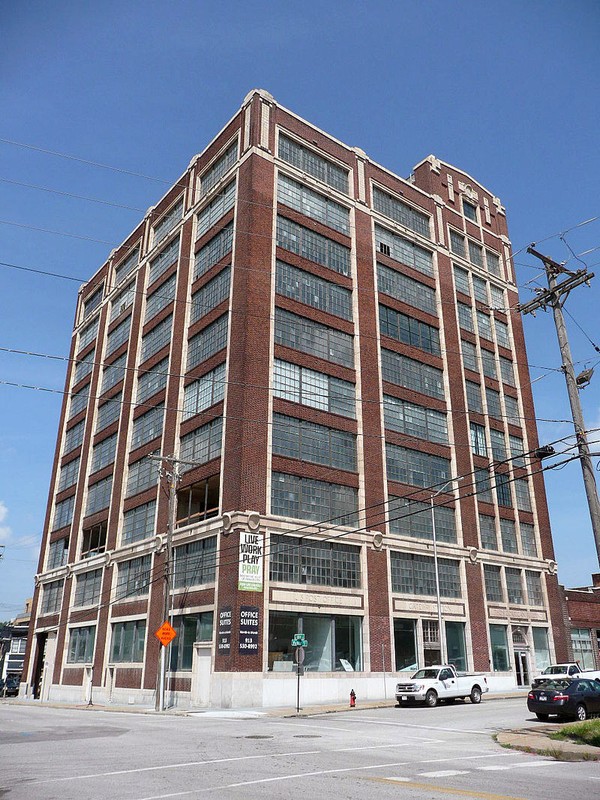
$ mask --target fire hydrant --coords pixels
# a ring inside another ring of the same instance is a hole
[[[350,693],[350,708],[354,708],[356,705],[356,695],[353,689],[352,689]]]

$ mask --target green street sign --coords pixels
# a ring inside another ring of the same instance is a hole
[[[308,642],[303,634],[294,634],[291,645],[294,647],[303,647],[307,646]]]

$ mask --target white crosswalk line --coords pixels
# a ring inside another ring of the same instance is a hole
[[[419,777],[435,778],[450,777],[469,774],[472,771],[468,770],[441,770],[437,771],[419,773]]]

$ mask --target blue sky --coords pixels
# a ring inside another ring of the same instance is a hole
[[[575,269],[582,265],[572,254],[600,272],[600,220],[571,228],[600,214],[598,131],[600,127],[598,94],[600,7],[596,0],[505,2],[397,1],[243,2],[105,0],[98,4],[30,1],[0,4],[0,140],[0,382],[0,542],[6,546],[0,566],[0,619],[14,616],[32,590],[50,477],[66,362],[5,352],[10,348],[63,357],[68,354],[78,283],[15,269],[6,263],[86,279],[236,111],[250,88],[266,88],[279,102],[350,145],[360,146],[373,159],[406,178],[415,164],[430,153],[465,170],[501,198],[506,207],[515,252],[535,240],[543,252]],[[587,585],[598,563],[577,461],[546,475],[560,581],[568,586]],[[569,420],[570,414],[552,320],[546,313],[524,319],[537,415],[542,420]],[[581,287],[569,297],[567,323],[578,370],[600,360],[589,339],[599,345],[600,273],[589,288]],[[530,299],[540,271],[538,262],[523,251],[516,256],[522,300]],[[588,429],[600,427],[600,366],[595,380],[581,395]],[[552,441],[571,434],[572,426],[559,421],[539,423],[541,441]],[[107,169],[52,155],[43,150],[67,154],[119,169]],[[126,208],[81,199],[97,198]]]

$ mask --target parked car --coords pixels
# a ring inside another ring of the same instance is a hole
[[[0,680],[0,697],[18,696],[19,690],[20,681],[19,677],[15,676],[8,676],[5,681]]]
[[[458,673],[453,665],[434,665],[429,667],[418,670],[409,681],[402,681],[396,685],[396,700],[399,706],[422,703],[431,708],[435,707],[440,700],[451,704],[457,699],[466,699],[468,696],[473,704],[481,703],[481,695],[489,690],[486,677],[480,674]]]
[[[596,680],[600,679],[600,671],[592,670],[582,670],[577,662],[568,662],[570,663],[553,664],[549,666],[540,674],[534,677],[532,683],[532,688],[537,688],[550,681],[566,679],[584,678],[585,679]]]
[[[562,718],[573,718],[580,721],[586,720],[590,715],[600,713],[600,682],[596,680],[584,679],[567,679],[548,682],[539,687],[531,689],[528,695],[527,702],[528,710],[536,714],[539,720],[546,721],[552,714]]]

